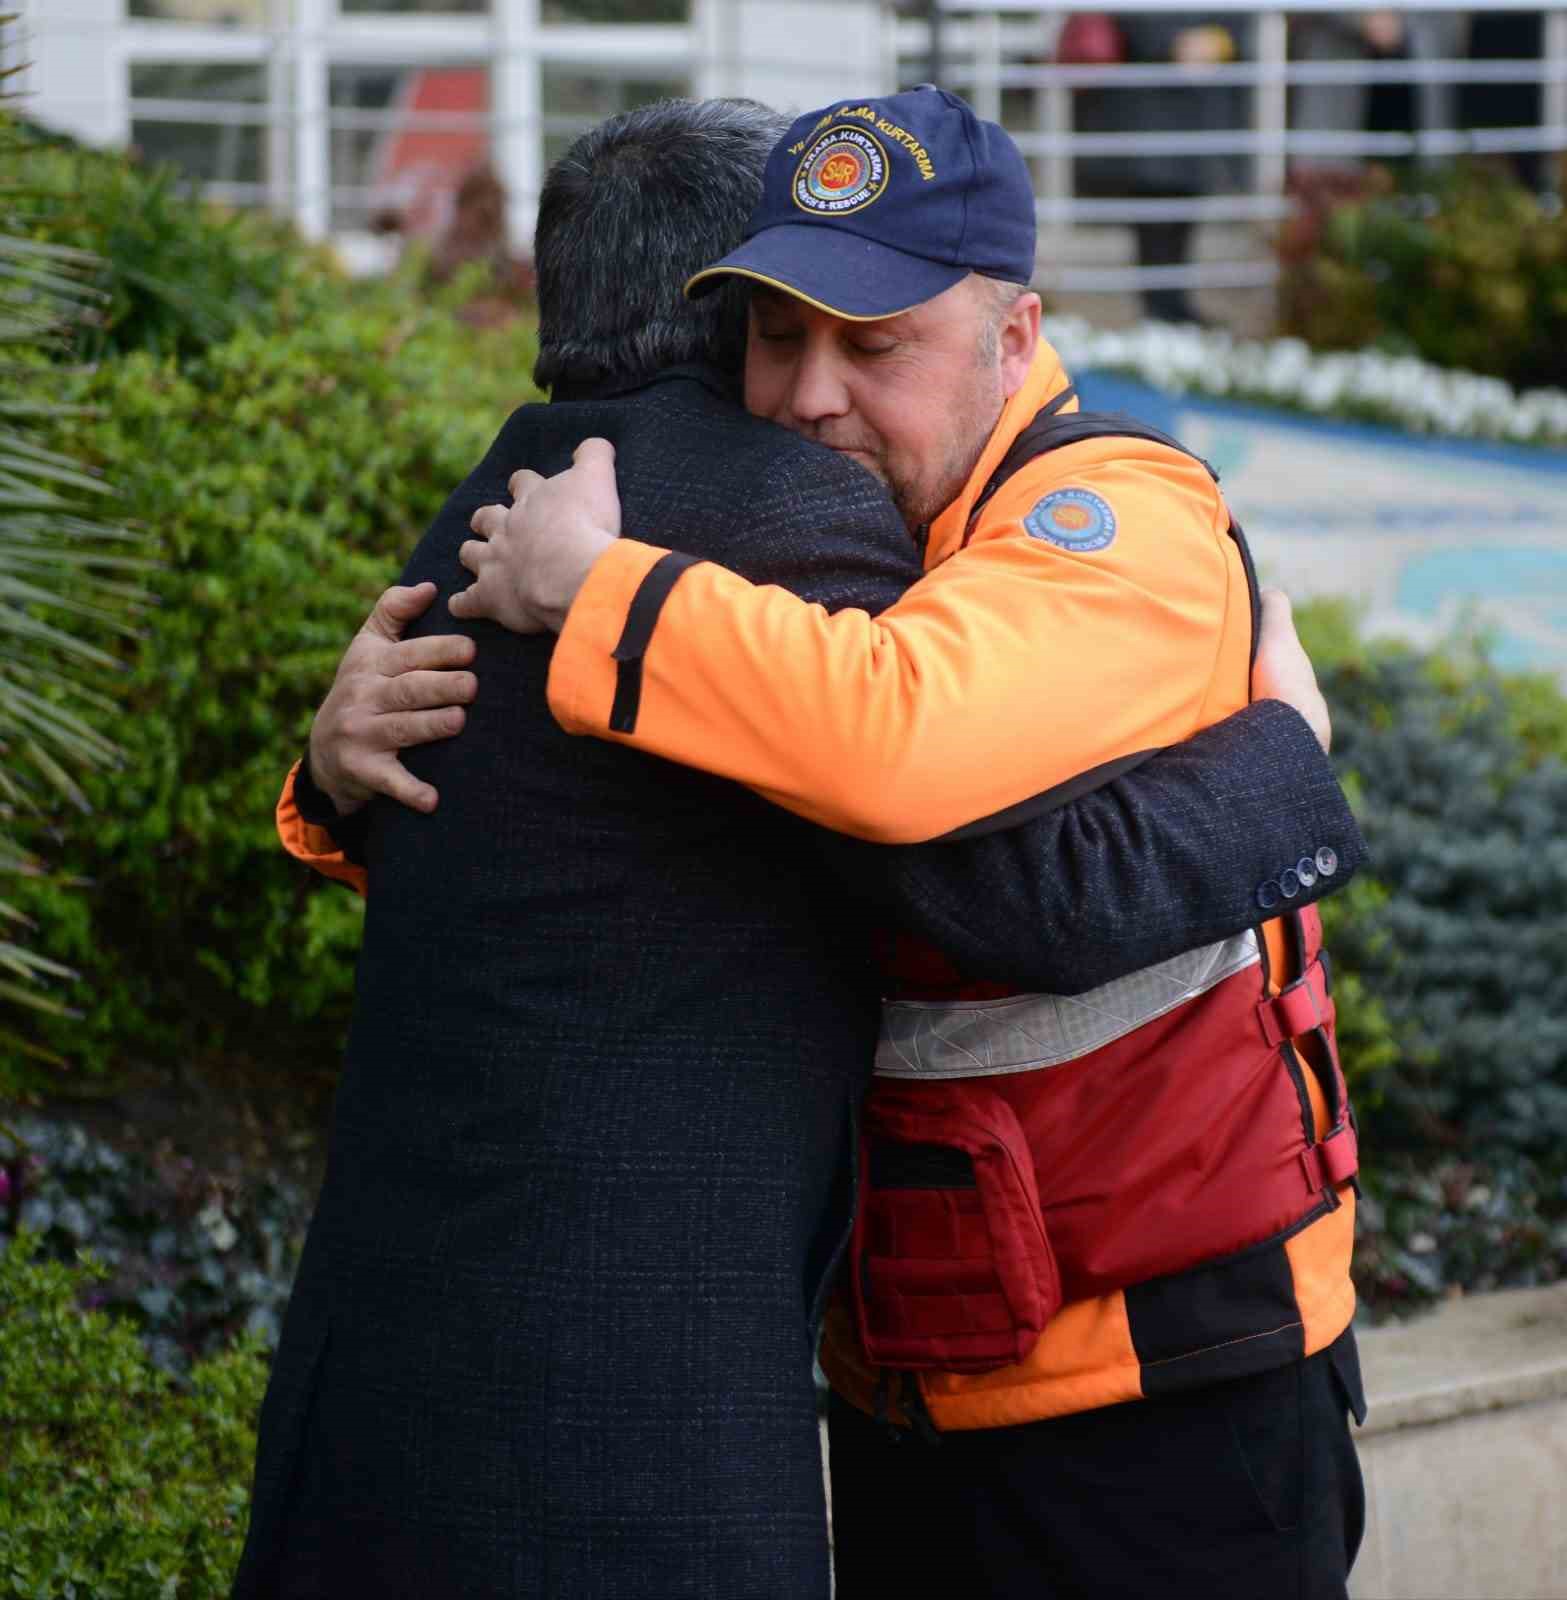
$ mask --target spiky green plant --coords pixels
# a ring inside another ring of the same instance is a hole
[[[45,804],[88,807],[75,773],[115,762],[116,747],[82,712],[105,703],[103,685],[118,661],[94,639],[131,630],[146,558],[137,550],[142,536],[123,523],[106,482],[40,442],[70,408],[59,401],[60,353],[103,301],[99,262],[86,252],[28,239],[27,147],[10,115],[0,108],[0,506],[0,878],[37,872],[40,866],[18,837],[18,819]],[[21,1007],[60,1011],[62,1005],[47,993],[47,980],[71,974],[28,941],[24,917],[0,896],[0,1049],[10,1058],[46,1055],[4,1018]],[[0,1091],[15,1075],[0,1058]]]

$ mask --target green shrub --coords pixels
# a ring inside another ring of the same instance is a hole
[[[0,1433],[6,1457],[0,1476],[0,1593],[35,1600],[208,1600],[225,1594],[242,1544],[255,1442],[254,1422],[265,1382],[265,1363],[253,1342],[240,1341],[228,1352],[195,1368],[188,1385],[179,1385],[151,1365],[130,1323],[76,1305],[91,1269],[35,1261],[25,1235],[0,1256]]]
[[[1321,604],[1300,609],[1301,630],[1334,713],[1334,757],[1353,797],[1372,852],[1371,871],[1322,908],[1334,966],[1342,1051],[1359,1107],[1366,1186],[1355,1275],[1365,1301],[1376,1310],[1398,1310],[1450,1292],[1556,1281],[1567,1276],[1567,971],[1561,958],[1563,897],[1567,894],[1567,698],[1551,679],[1498,674],[1477,647],[1460,642],[1435,655],[1361,639],[1348,606]]]
[[[36,241],[90,252],[102,262],[102,285],[107,297],[96,321],[72,347],[73,358],[98,359],[139,349],[189,360],[247,326],[270,325],[288,315],[300,316],[332,295],[340,277],[325,250],[305,248],[288,227],[257,213],[229,213],[194,200],[174,169],[145,167],[121,154],[85,148],[20,124],[17,131],[26,142],[15,159],[16,176],[29,192],[27,236]]]
[[[118,503],[109,487],[74,460],[43,447],[51,426],[63,416],[57,356],[69,351],[102,302],[100,260],[84,251],[31,238],[30,225],[49,202],[47,191],[30,187],[26,170],[29,145],[13,119],[0,108],[0,165],[9,173],[0,198],[0,492],[0,891],[8,896],[12,879],[36,871],[36,861],[21,847],[11,820],[47,795],[55,803],[82,804],[76,774],[114,765],[118,749],[85,715],[111,704],[113,659],[97,640],[128,635],[143,597],[137,585],[146,565],[137,536],[121,524]],[[65,973],[47,946],[39,946],[7,897],[0,909],[0,1093],[17,1086],[6,1056],[38,1059],[27,1035],[39,1012],[61,1010],[48,987]]]
[[[1567,1279],[1567,1191],[1560,1177],[1538,1162],[1514,1156],[1495,1162],[1476,1162],[1457,1155],[1378,1155],[1375,1150],[1358,1210],[1354,1277],[1361,1301],[1374,1317],[1413,1310],[1454,1294],[1547,1284]]]
[[[279,854],[270,814],[284,773],[303,745],[310,717],[352,632],[449,492],[471,468],[510,409],[530,398],[531,333],[477,333],[398,283],[346,287],[331,304],[243,331],[186,365],[142,351],[105,362],[82,381],[78,399],[99,413],[62,429],[61,446],[89,456],[114,476],[125,510],[155,535],[165,565],[152,581],[161,601],[127,670],[123,770],[83,785],[95,813],[84,821],[62,813],[36,846],[56,872],[25,886],[20,898],[50,949],[84,974],[71,997],[83,1020],[43,1030],[60,1053],[102,1065],[117,1055],[186,1063],[228,1054],[286,1063],[299,1053],[334,1056],[350,990],[359,914],[354,896],[313,881]],[[86,877],[92,887],[77,893],[65,880]]]
[[[1497,376],[1520,388],[1567,385],[1567,212],[1488,166],[1459,164],[1438,174],[1417,171],[1397,193],[1373,182],[1357,194],[1328,194],[1284,235],[1283,329],[1325,349],[1356,349],[1375,344],[1447,366]]]
[[[1567,896],[1567,843],[1560,826],[1567,809],[1567,754],[1561,695],[1547,681],[1508,678],[1465,649],[1434,656],[1383,648],[1323,664],[1322,681],[1334,713],[1336,760],[1355,786],[1373,861],[1375,893],[1330,910],[1338,962],[1381,1005],[1397,1056],[1377,1077],[1378,1100],[1369,1119],[1380,1144],[1402,1148],[1444,1147],[1482,1158],[1512,1152],[1557,1157],[1567,1141],[1567,965],[1561,961],[1562,906]]]
[[[86,1304],[129,1318],[157,1366],[179,1375],[193,1358],[219,1353],[240,1331],[254,1336],[267,1348],[275,1346],[308,1216],[308,1198],[301,1188],[264,1169],[240,1180],[164,1147],[119,1151],[73,1124],[21,1117],[0,1133],[0,1232],[9,1232],[26,1231],[44,1258],[68,1262],[88,1250],[105,1272],[89,1291]]]

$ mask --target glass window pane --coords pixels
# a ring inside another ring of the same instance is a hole
[[[489,124],[490,92],[488,67],[475,62],[435,66],[413,65],[336,66],[330,70],[332,227],[400,231],[415,238],[439,235],[451,218],[455,192],[465,176],[489,162],[491,142]]]
[[[194,100],[225,102],[260,103],[266,99],[265,69],[258,63],[166,61],[133,63],[130,68],[130,92],[133,99]]]
[[[541,0],[540,18],[546,23],[597,23],[620,24],[685,23],[690,21],[691,0]]]
[[[130,17],[194,22],[198,23],[261,26],[268,21],[268,0],[129,0],[128,13]]]
[[[627,67],[625,76],[611,76],[605,67],[596,67],[590,72],[579,68],[544,65],[541,70],[541,90],[545,137],[543,155],[546,166],[558,159],[579,134],[614,113],[664,98],[690,95],[689,81],[683,78],[651,79],[635,75],[636,67]]]
[[[246,108],[265,106],[266,69],[252,63],[137,62],[130,67],[131,140],[148,162],[172,164],[190,177],[211,184],[257,186],[265,182],[266,129],[260,118]],[[259,200],[261,194],[235,191],[223,197],[247,204]]]
[[[344,14],[362,14],[366,13],[387,14],[488,14],[491,9],[489,0],[339,0],[340,11]]]

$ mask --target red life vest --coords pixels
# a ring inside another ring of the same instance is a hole
[[[863,1352],[875,1365],[978,1373],[1024,1360],[1060,1305],[1171,1276],[1285,1236],[1339,1206],[1338,1187],[1358,1170],[1356,1139],[1333,1035],[1334,1017],[1314,907],[1289,918],[1300,975],[1270,996],[1263,941],[1248,935],[1082,997],[1023,996],[975,1002],[893,1001],[862,1133],[862,1191],[853,1244],[851,1291]],[[1318,1138],[1306,1073],[1315,1075],[1331,1126]],[[1253,1331],[1220,1326],[1209,1330],[1214,1344]]]

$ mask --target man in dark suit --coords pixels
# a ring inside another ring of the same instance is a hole
[[[1358,836],[1310,729],[1277,702],[1255,707],[1095,795],[1013,834],[905,852],[833,843],[733,786],[558,730],[544,703],[551,643],[470,625],[479,688],[462,737],[416,750],[409,764],[441,797],[433,812],[380,800],[337,834],[364,862],[371,887],[356,1009],[324,1185],[263,1412],[252,1522],[236,1596],[535,1596],[825,1600],[828,1576],[811,1357],[824,1284],[847,1227],[854,1111],[868,1079],[878,1016],[867,923],[886,916],[980,964],[986,938],[1045,988],[1080,989],[1249,924],[1253,886],[1309,840],[1342,839],[1343,883],[1359,858]],[[628,526],[681,527],[686,547],[823,603],[881,610],[920,576],[919,557],[883,489],[853,463],[745,415],[733,400],[744,308],[729,295],[688,303],[680,284],[739,237],[780,124],[759,108],[731,102],[645,108],[588,134],[550,174],[540,209],[541,381],[554,403],[517,412],[419,545],[404,576],[441,594],[402,651],[454,630],[444,600],[467,580],[456,559],[473,510],[496,499],[519,464],[553,472],[593,433],[616,442]],[[381,705],[392,716],[432,715],[443,691],[417,671]],[[336,807],[302,769],[293,794],[305,819],[333,824]],[[980,874],[989,880],[982,926],[962,892]]]

